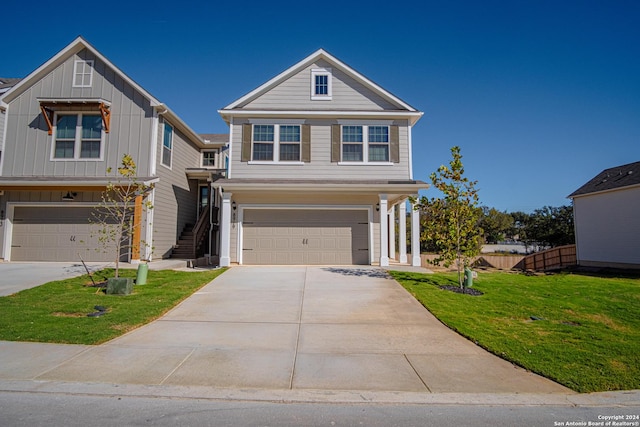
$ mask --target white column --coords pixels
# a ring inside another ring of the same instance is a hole
[[[389,266],[389,259],[388,252],[389,248],[388,237],[388,203],[386,194],[380,194],[379,196],[380,200],[379,204],[380,222],[380,258],[379,263],[381,267]]]
[[[407,253],[406,249],[407,247],[406,224],[406,199],[400,203],[399,208],[399,246],[399,262],[405,264],[407,263]]]
[[[395,261],[396,256],[395,233],[395,218],[396,208],[394,204],[389,210],[389,255],[390,259],[394,259]]]
[[[220,267],[226,267],[230,265],[230,245],[231,223],[231,199],[232,193],[228,193],[224,192],[222,196],[221,216],[220,227]]]
[[[420,237],[419,214],[419,210],[416,210],[414,204],[411,204],[411,244],[412,262],[412,266],[421,266],[420,247]]]

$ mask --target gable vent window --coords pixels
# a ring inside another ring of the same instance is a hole
[[[311,100],[332,100],[332,72],[331,68],[311,69]]]
[[[76,60],[74,64],[73,83],[73,87],[92,87],[92,81],[94,62],[93,60]]]

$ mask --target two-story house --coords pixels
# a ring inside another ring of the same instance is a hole
[[[227,177],[213,181],[212,186],[221,198],[220,263],[224,266],[234,263],[246,264],[377,264],[386,267],[398,251],[398,262],[420,265],[418,212],[411,208],[411,260],[407,259],[407,241],[406,232],[407,198],[428,187],[424,182],[414,180],[412,166],[412,128],[423,114],[322,49],[320,49],[218,112],[230,127],[229,165]]]
[[[216,203],[217,194],[211,194],[209,182],[224,166],[226,137],[207,141],[195,132],[169,108],[136,83],[80,36],[66,47],[0,96],[0,259],[21,261],[113,261],[113,254],[103,252],[90,223],[91,216],[109,182],[117,182],[116,170],[124,154],[130,154],[136,163],[138,179],[153,187],[149,192],[138,197],[132,221],[137,225],[130,251],[122,259],[135,261],[140,259],[167,258],[180,249],[184,258],[193,258],[199,244],[205,242],[201,252],[211,253],[207,241],[210,231],[209,224],[217,222],[217,213],[207,209]],[[182,232],[195,226],[197,230],[195,242],[185,240],[177,247]],[[155,206],[150,210],[142,209],[148,200]]]

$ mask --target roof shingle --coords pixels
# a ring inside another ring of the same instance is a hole
[[[640,184],[640,161],[607,169],[605,169],[581,187],[568,196],[570,198],[582,195],[625,187]]]

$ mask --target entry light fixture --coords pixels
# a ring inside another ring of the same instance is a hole
[[[380,205],[378,202],[376,205],[376,211],[379,211],[380,209]]]
[[[77,195],[77,193],[73,192],[73,193],[68,191],[66,195],[62,197],[62,200],[67,201],[73,201]]]
[[[234,200],[232,203],[232,209],[235,211],[237,208],[236,202]]]

